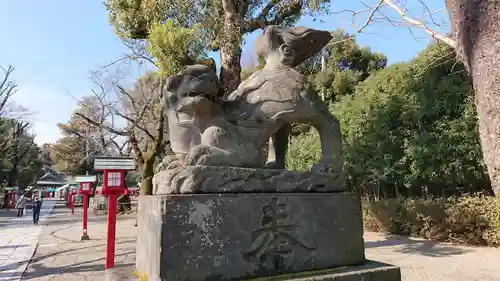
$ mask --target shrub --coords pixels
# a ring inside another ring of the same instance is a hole
[[[432,45],[409,63],[394,64],[384,69],[374,72],[365,80],[357,85],[353,94],[343,97],[340,102],[331,104],[330,110],[339,120],[342,132],[344,164],[349,186],[364,195],[369,194],[379,197],[393,197],[398,195],[415,196],[424,196],[428,195],[445,196],[491,190],[483,161],[479,138],[473,88],[469,78],[464,71],[456,71],[464,68],[453,60],[453,50],[437,45]],[[305,133],[291,140],[287,162],[288,169],[305,170],[321,157],[318,134]]]
[[[485,196],[460,196],[462,197],[418,199],[397,198],[375,201],[363,200],[363,207],[364,225],[366,230],[382,232],[401,235],[416,236],[442,241],[466,244],[500,246],[500,198]]]
[[[343,99],[336,108],[335,113],[341,124],[345,151],[344,155],[346,170],[353,186],[368,191],[374,186],[379,186],[391,196],[404,193],[413,196],[418,196],[425,193],[437,196],[474,192],[490,188],[485,172],[479,140],[474,95],[471,82],[464,71],[457,72],[454,67],[464,67],[453,60],[453,50],[437,45],[431,45],[409,63],[395,64],[374,73],[357,86],[354,95]]]
[[[286,159],[286,167],[291,170],[298,171],[308,171],[314,164],[318,163],[321,158],[321,151],[319,137],[316,131],[312,131],[306,134],[300,135],[294,138],[290,145]]]

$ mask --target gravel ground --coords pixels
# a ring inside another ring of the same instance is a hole
[[[411,238],[396,236],[388,236],[377,233],[365,233],[366,250],[367,258],[400,266],[402,270],[403,281],[500,281],[500,249],[484,247],[474,247],[444,243],[439,243],[423,239]]]

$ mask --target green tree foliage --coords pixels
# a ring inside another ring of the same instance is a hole
[[[218,10],[222,8],[219,1],[209,0],[189,0],[183,1],[161,0],[106,0],[105,5],[109,13],[109,20],[118,35],[123,38],[140,39],[147,39],[152,27],[158,23],[171,22],[176,26],[189,28],[194,25],[204,23],[208,28],[216,24],[216,15]]]
[[[87,170],[85,159],[85,142],[80,138],[74,135],[69,135],[69,134],[59,139],[53,146],[52,157],[53,166],[56,170],[69,175],[83,175]]]
[[[374,73],[358,85],[353,95],[344,97],[340,103],[332,107],[335,114],[340,119],[343,135],[345,164],[351,186],[358,190],[379,196],[432,194],[437,195],[459,191],[472,192],[482,188],[489,188],[485,172],[479,143],[473,91],[470,80],[462,66],[454,60],[456,54],[449,48],[437,45],[432,45],[408,63],[394,65]],[[291,147],[319,147],[318,138],[306,135],[293,140]],[[309,158],[319,158],[317,151],[309,151],[299,165],[288,162],[301,170],[309,167],[304,164],[312,162]],[[291,155],[298,155],[297,151],[290,151]]]
[[[163,75],[172,75],[180,71],[183,66],[191,64],[200,59],[205,55],[206,48],[204,46],[200,36],[199,27],[195,26],[191,28],[179,27],[175,26],[172,21],[168,21],[162,24],[156,23],[152,24],[150,31],[148,49],[152,56],[156,58],[160,69]]]
[[[380,53],[373,52],[367,47],[361,48],[356,42],[355,37],[339,29],[332,32],[333,39],[323,52],[327,61],[327,66],[325,71],[320,71],[321,64],[317,63],[320,59],[320,54],[318,54],[303,64],[300,68],[303,73],[309,74],[309,78],[317,92],[319,92],[326,102],[331,102],[338,101],[340,97],[347,95],[351,95],[354,91],[356,85],[367,78],[370,74],[377,70],[384,68],[387,64],[387,60],[386,56]]]
[[[40,155],[40,148],[34,142],[35,135],[29,132],[30,123],[12,118],[3,118],[0,123],[2,123],[0,137],[2,144],[2,152],[0,155],[0,163],[5,184],[9,186],[16,186],[25,187],[29,184],[31,184],[36,180],[40,173],[41,163],[39,159]]]
[[[31,144],[24,157],[20,161],[18,168],[19,170],[17,178],[17,186],[25,187],[34,183],[42,176],[43,176],[41,155],[42,149],[35,144]]]
[[[221,59],[221,66],[220,79],[227,92],[234,90],[239,84],[241,68],[240,64],[241,50],[244,35],[271,25],[290,25],[296,22],[303,13],[310,13],[326,10],[328,0],[313,1],[307,0],[270,0],[246,1],[224,0],[188,0],[184,1],[162,0],[106,0],[105,4],[108,10],[110,23],[114,26],[117,34],[123,38],[134,39],[147,39],[155,51],[154,55],[168,54],[168,50],[157,50],[170,45],[156,44],[165,40],[157,37],[166,35],[171,32],[178,35],[187,35],[194,32],[196,36],[196,44],[187,43],[182,40],[189,40],[191,36],[177,36],[182,41],[176,52],[186,51],[190,55],[197,52],[190,50],[193,45],[196,50],[200,47],[206,50],[220,51]],[[158,31],[160,25],[165,25],[162,32]],[[166,57],[155,57],[160,60]]]
[[[355,89],[356,85],[363,81],[372,73],[377,70],[384,68],[387,63],[387,59],[385,55],[379,53],[373,52],[367,47],[362,48],[355,42],[355,37],[339,29],[331,32],[333,38],[330,44],[320,53],[307,60],[298,67],[299,72],[305,74],[315,90],[327,104],[338,102],[340,98],[347,95],[352,95]],[[310,126],[302,124],[294,124],[292,128],[292,135],[299,135],[310,131]],[[321,55],[325,56],[326,62],[326,69],[321,71]],[[259,67],[263,67],[264,62],[259,61]]]

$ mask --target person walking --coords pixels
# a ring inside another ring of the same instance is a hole
[[[36,196],[34,201],[33,204],[33,209],[32,207],[33,213],[33,222],[34,224],[38,224],[40,212],[41,210],[42,202],[38,196]]]
[[[26,206],[27,199],[25,195],[23,193],[17,201],[16,204],[17,211],[18,209],[17,217],[21,217],[22,218],[24,214],[24,210]]]

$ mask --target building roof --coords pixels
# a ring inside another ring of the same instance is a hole
[[[39,186],[44,185],[57,185],[76,184],[75,179],[75,178],[71,176],[67,176],[62,173],[59,172],[50,167],[44,167],[43,169],[45,173],[35,184]]]
[[[66,184],[65,182],[61,182],[49,181],[37,181],[36,184],[39,185],[62,185]]]

